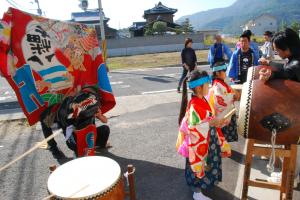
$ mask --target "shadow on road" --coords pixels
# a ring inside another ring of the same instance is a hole
[[[104,151],[96,155],[109,157],[118,162],[122,169],[122,172],[126,172],[128,164],[132,164],[136,168],[135,177],[136,190],[137,194],[137,198],[141,200],[192,200],[192,192],[186,184],[184,176],[184,170],[172,167],[140,160],[128,159],[120,157]],[[217,186],[212,190],[205,193],[209,196],[214,199],[230,200],[237,199],[236,197],[221,188]]]
[[[150,81],[151,81],[163,83],[170,83],[176,81],[177,81],[177,79],[169,77],[162,76],[158,76],[152,77],[146,76],[148,77],[144,77],[142,78]],[[174,79],[175,80],[170,80],[170,79]]]

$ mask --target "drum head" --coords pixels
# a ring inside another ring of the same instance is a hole
[[[53,172],[50,176],[48,180],[48,189],[50,193],[56,195],[56,197],[64,199],[72,199],[91,198],[103,193],[108,190],[117,183],[119,179],[121,174],[121,170],[119,164],[115,161],[111,159],[106,157],[96,156],[90,156],[76,159],[69,162],[61,166]]]

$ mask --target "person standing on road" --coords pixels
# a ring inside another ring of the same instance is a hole
[[[183,81],[189,72],[193,71],[197,65],[197,58],[194,49],[192,48],[193,42],[191,38],[186,38],[185,43],[185,48],[182,50],[181,55],[182,64],[183,70],[182,75],[179,81],[178,88],[177,86],[177,91],[180,92],[181,84],[182,86]]]
[[[267,30],[264,34],[265,43],[264,44],[261,49],[262,54],[262,58],[266,59],[270,61],[274,59],[274,53],[271,40],[272,38],[272,32],[268,31]]]
[[[259,72],[260,76],[260,80],[265,81],[272,79],[286,79],[298,82],[300,82],[300,41],[299,36],[296,32],[291,29],[287,28],[287,30],[276,33],[272,39],[273,48],[278,52],[279,56],[283,59],[288,59],[287,64],[278,63],[264,59],[260,60],[261,64],[265,65],[269,65],[275,67],[279,69],[278,71],[272,71],[267,68],[262,68]],[[294,188],[295,186],[296,188],[299,182],[300,164],[300,148],[298,144],[297,153],[298,155],[297,160],[297,164],[295,172]],[[280,182],[281,178],[281,173],[272,173],[270,178],[268,180],[272,182]]]
[[[232,55],[232,51],[231,50],[226,44],[222,43],[222,38],[220,35],[216,35],[215,38],[215,42],[210,48],[208,55],[208,61],[210,64],[211,69],[215,63],[220,62],[225,62],[225,54],[227,58],[227,60],[231,60],[230,59]]]
[[[193,200],[209,200],[210,198],[204,195],[201,191],[212,189],[218,182],[222,181],[222,174],[221,163],[222,157],[229,157],[231,154],[231,149],[229,145],[222,134],[216,131],[216,127],[220,127],[220,125],[224,123],[224,119],[217,119],[214,115],[214,110],[207,101],[205,97],[207,95],[210,81],[210,77],[206,71],[195,70],[191,72],[188,82],[189,87],[193,92],[192,97],[189,103],[187,103],[187,78],[184,80],[183,85],[182,100],[180,113],[178,121],[180,125],[176,148],[179,154],[186,158],[185,178],[188,185],[194,193],[193,194]]]

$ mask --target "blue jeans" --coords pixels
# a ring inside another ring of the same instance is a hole
[[[188,70],[183,67],[183,70],[182,75],[179,81],[178,88],[181,88],[181,86],[185,77],[187,76]]]

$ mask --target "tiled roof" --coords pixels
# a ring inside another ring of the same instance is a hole
[[[145,22],[133,22],[133,26],[132,24],[129,28],[131,30],[136,30],[143,29],[147,23]]]
[[[154,7],[155,8],[149,9],[144,11],[144,15],[153,14],[159,14],[168,13],[173,14],[177,12],[177,9],[169,8],[164,5],[160,2]]]

